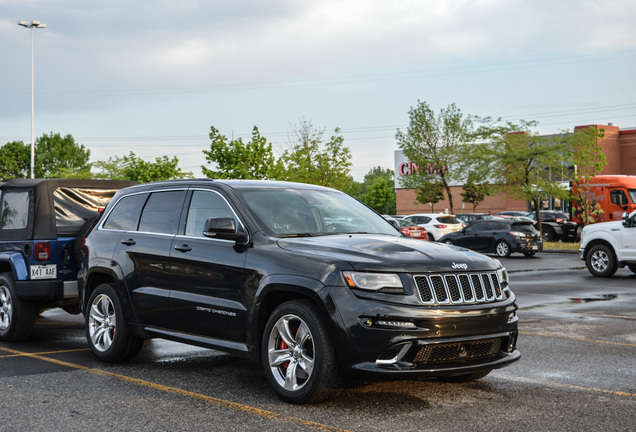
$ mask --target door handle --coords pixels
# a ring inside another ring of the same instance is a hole
[[[137,242],[133,240],[135,239],[127,239],[129,240],[124,240],[120,242],[123,244],[129,246],[135,245],[136,243]]]
[[[192,248],[187,245],[182,245],[180,246],[176,245],[175,244],[174,249],[183,252],[188,252],[192,250]]]

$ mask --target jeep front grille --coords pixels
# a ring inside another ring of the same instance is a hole
[[[426,304],[463,304],[486,303],[498,301],[503,299],[503,292],[496,272],[488,273],[473,273],[421,275],[414,276],[414,278],[421,301]]]

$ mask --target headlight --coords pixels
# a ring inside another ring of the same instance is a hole
[[[345,280],[350,288],[379,292],[390,293],[404,293],[404,288],[400,278],[397,274],[383,273],[352,272],[348,271],[343,273]]]
[[[502,267],[501,267],[497,270],[497,274],[499,278],[502,288],[508,288],[509,284],[508,274],[506,269]]]

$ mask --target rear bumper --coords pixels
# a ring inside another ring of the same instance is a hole
[[[25,281],[15,281],[18,296],[22,299],[29,301],[58,301],[77,298],[78,294],[76,281],[48,280],[29,280]]]

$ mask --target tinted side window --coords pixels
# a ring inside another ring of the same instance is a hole
[[[628,201],[627,202],[627,197],[624,191],[620,190],[612,190],[610,194],[612,203],[618,205],[627,205]]]
[[[185,235],[190,236],[196,236],[203,237],[204,226],[207,218],[231,217],[235,219],[237,226],[240,225],[230,207],[223,197],[216,192],[208,191],[194,191],[190,202],[186,224]]]
[[[2,211],[0,228],[5,229],[25,229],[28,223],[29,207],[29,194],[28,190],[23,192],[7,192],[2,195]]]
[[[107,229],[120,230],[136,230],[142,206],[147,196],[146,194],[137,194],[124,197],[119,201],[111,212],[104,224],[103,227]]]
[[[151,194],[143,209],[138,231],[148,232],[170,234],[176,234],[177,230],[183,202],[185,195],[185,191],[169,191],[165,192],[156,192]]]
[[[476,233],[484,231],[486,228],[486,223],[480,222],[475,222],[469,226],[469,232],[474,233]]]

